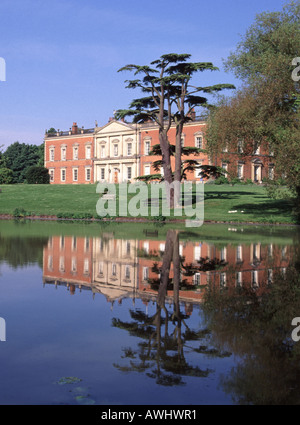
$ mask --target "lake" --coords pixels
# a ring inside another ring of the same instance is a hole
[[[134,223],[91,223],[14,221],[2,220],[0,226],[0,317],[5,320],[0,322],[0,367],[1,373],[0,404],[97,405],[178,405],[299,404],[300,344],[292,339],[292,320],[300,315],[299,269],[300,265],[299,245],[300,235],[298,227],[207,225],[193,229],[168,225]]]

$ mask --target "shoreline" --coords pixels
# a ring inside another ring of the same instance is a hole
[[[42,216],[34,216],[16,217],[12,215],[8,214],[0,214],[0,220],[23,220],[23,219],[35,221],[47,221],[70,222],[89,222],[94,223],[107,222],[130,223],[147,223],[158,224],[156,223],[165,224],[177,224],[185,223],[186,219],[178,219],[161,221],[153,219],[154,220],[143,218],[115,217],[114,219],[109,218],[98,219],[94,218],[83,219],[73,218],[59,218],[56,216],[40,215]],[[245,225],[252,226],[252,225],[259,226],[267,226],[296,227],[300,227],[300,224],[290,223],[276,223],[248,222],[222,221],[215,221],[205,220],[203,224],[206,225],[211,224]]]

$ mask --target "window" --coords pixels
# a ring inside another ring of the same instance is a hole
[[[105,180],[105,168],[101,168],[101,180]]]
[[[64,249],[65,241],[64,236],[61,236],[60,241],[60,248],[63,249]]]
[[[203,136],[196,136],[195,140],[195,144],[196,148],[201,149],[203,149]]]
[[[253,260],[256,261],[260,261],[261,259],[261,248],[260,244],[253,244]]]
[[[221,273],[220,276],[220,285],[222,286],[226,286],[226,273]]]
[[[194,260],[196,261],[200,261],[201,259],[201,246],[195,246],[194,249]]]
[[[99,248],[100,252],[103,252],[104,247],[104,243],[103,239],[100,239],[99,244]]]
[[[201,283],[201,277],[200,273],[195,273],[193,280],[194,280],[194,285],[199,286]]]
[[[244,172],[244,165],[242,164],[238,164],[237,175],[238,178],[241,179],[243,178]]]
[[[49,255],[48,260],[48,269],[49,271],[53,271],[53,259],[52,255]]]
[[[252,286],[256,288],[256,287],[260,286],[258,284],[258,271],[252,271],[251,274],[251,280]]]
[[[72,239],[72,250],[76,250],[77,248],[77,239],[78,238],[74,237]]]
[[[271,259],[273,256],[273,244],[269,244],[268,247],[268,255]]]
[[[73,150],[73,160],[78,160],[78,147],[74,147]]]
[[[129,255],[130,255],[131,251],[131,245],[130,241],[126,241],[126,254]]]
[[[78,170],[79,169],[75,168],[73,170],[73,181],[76,182],[78,181]]]
[[[118,155],[118,145],[116,144],[114,144],[114,156],[117,157]]]
[[[241,287],[242,285],[242,272],[236,272],[236,285],[237,287]]]
[[[228,152],[228,146],[226,145],[222,148],[222,152]]]
[[[163,253],[165,250],[165,243],[161,243],[159,246],[159,251]]]
[[[131,266],[127,265],[125,267],[125,277],[126,279],[130,279],[130,267]]]
[[[91,179],[91,169],[90,168],[86,168],[86,181],[90,181]]]
[[[242,245],[240,245],[237,247],[236,256],[236,260],[237,262],[241,262],[243,261],[243,257],[242,250],[243,250]]]
[[[272,165],[270,165],[268,171],[268,175],[270,180],[274,180],[274,166]]]
[[[127,146],[127,156],[131,156],[132,154],[132,143],[128,143]]]
[[[226,172],[228,168],[228,163],[223,162],[221,165],[222,169],[223,168]]]
[[[127,169],[127,178],[129,181],[132,177],[132,169],[133,168],[129,167]]]
[[[149,242],[144,242],[143,245],[144,252],[147,254],[149,254]]]
[[[267,281],[269,285],[273,283],[273,271],[272,269],[268,269],[268,276]]]
[[[105,158],[105,145],[101,145],[100,150],[100,154],[101,158]]]
[[[151,166],[149,165],[145,165],[144,169],[145,171],[144,170],[144,175],[150,175]]]
[[[62,161],[66,160],[66,148],[64,147],[62,148],[61,149],[61,160],[64,160]]]
[[[99,262],[98,270],[99,274],[99,275],[103,275],[104,265],[103,261]]]
[[[149,279],[149,268],[147,267],[143,267],[143,280],[145,281]]]
[[[150,151],[150,141],[145,141],[145,155],[149,155]]]
[[[283,247],[281,250],[281,254],[282,260],[286,260],[287,258],[287,246]]]
[[[54,169],[50,169],[49,172],[50,178],[50,182],[54,182]]]
[[[65,270],[65,266],[64,257],[61,256],[59,262],[59,270],[60,272],[64,272]]]
[[[90,242],[89,238],[85,238],[85,249],[84,247],[86,253],[87,251],[88,253],[90,246]]]
[[[226,261],[227,259],[227,251],[226,247],[222,247],[224,248],[221,248],[221,253],[220,257],[221,261]]]
[[[203,163],[202,161],[198,161],[198,165],[196,169],[195,170],[195,177],[196,179],[200,179],[203,180],[202,171],[202,163]]]
[[[243,140],[239,140],[238,143],[238,153],[243,153],[243,147],[244,143]]]
[[[116,264],[114,264],[116,263],[112,264],[112,275],[115,276],[116,276],[117,272]]]
[[[87,259],[84,259],[84,273],[85,275],[89,274],[89,259],[85,258]]]
[[[61,181],[64,182],[66,181],[66,170],[65,169],[61,169]]]
[[[50,161],[54,161],[54,148],[50,148],[49,154],[50,160]]]
[[[254,144],[254,153],[253,151],[254,155],[259,155],[260,153],[260,147],[257,142]]]
[[[86,146],[86,159],[91,159],[91,146]]]
[[[77,262],[76,258],[73,257],[72,260],[71,266],[71,270],[74,274],[77,270]]]

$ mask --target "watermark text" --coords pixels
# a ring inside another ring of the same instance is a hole
[[[5,319],[4,319],[0,317],[0,342],[5,342],[6,340],[6,323]]]

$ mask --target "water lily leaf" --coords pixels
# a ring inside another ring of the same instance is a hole
[[[62,385],[70,384],[74,384],[83,381],[79,378],[75,377],[62,377],[58,382],[57,380],[57,384]]]
[[[84,396],[79,396],[75,397],[75,398],[78,404],[83,405],[93,405],[95,404],[95,400],[89,398]]]
[[[77,387],[73,389],[72,392],[76,393],[82,396],[86,396],[90,395],[88,393],[88,388],[84,387]]]

